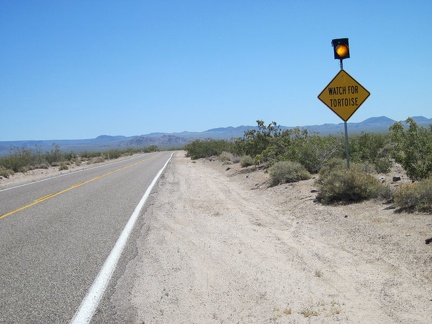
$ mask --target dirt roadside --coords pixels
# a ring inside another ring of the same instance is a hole
[[[129,264],[126,272],[134,281],[130,299],[136,312],[134,323],[432,323],[432,245],[425,245],[425,239],[432,236],[432,215],[396,214],[389,206],[376,201],[346,206],[324,206],[314,202],[316,194],[311,192],[314,180],[269,188],[264,184],[267,174],[242,169],[237,165],[224,165],[206,160],[192,161],[182,153],[176,153],[157,186],[144,216],[146,221],[138,244],[139,248],[138,256]],[[113,300],[124,299],[124,295],[114,294]]]

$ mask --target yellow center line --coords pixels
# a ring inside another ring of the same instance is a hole
[[[6,217],[14,214],[31,207],[42,202],[62,194],[67,192],[71,190],[100,179],[117,172],[121,171],[139,164],[144,162],[146,160],[142,160],[140,161],[126,166],[95,177],[89,180],[75,184],[65,189],[55,193],[53,193],[37,199],[31,203],[29,204],[7,213],[0,216],[0,220]]]

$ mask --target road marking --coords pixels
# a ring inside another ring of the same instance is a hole
[[[2,215],[0,215],[0,219],[2,219],[6,217],[14,214],[31,207],[42,202],[62,194],[67,192],[73,189],[77,188],[94,181],[115,173],[126,169],[144,162],[147,160],[142,160],[137,162],[118,169],[109,172],[95,177],[89,180],[75,184],[70,187],[55,193],[50,194],[46,196],[36,199],[36,200],[29,204],[12,211]]]
[[[128,221],[117,241],[103,265],[101,269],[70,323],[73,324],[79,324],[90,323],[91,320],[96,310],[112,276],[129,237],[138,218],[140,213],[154,186],[162,173],[170,161],[174,153],[172,153],[170,157],[157,174],[145,192]]]

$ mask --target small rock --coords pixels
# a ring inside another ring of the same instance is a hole
[[[392,178],[394,183],[395,182],[402,180],[401,179],[401,177],[399,176],[395,176]]]
[[[432,242],[432,238],[427,239],[425,240],[425,244],[430,244]]]
[[[228,171],[232,168],[229,167],[225,170]]]
[[[312,188],[311,193],[317,193],[318,191],[316,188]]]
[[[348,218],[348,215],[345,215],[344,218]]]

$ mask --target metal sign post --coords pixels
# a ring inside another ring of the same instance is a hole
[[[348,170],[350,167],[350,162],[349,147],[348,134],[347,123],[345,120],[344,125],[345,135],[346,149],[347,165]]]

